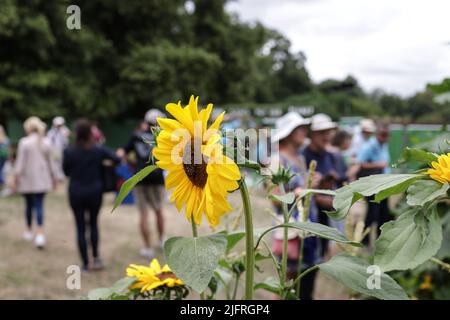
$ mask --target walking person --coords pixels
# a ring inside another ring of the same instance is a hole
[[[45,194],[56,187],[55,170],[50,160],[51,152],[51,144],[45,136],[45,129],[46,125],[37,117],[30,117],[24,123],[24,129],[26,133],[26,137],[21,138],[18,143],[17,156],[15,167],[15,176],[13,189],[14,193],[16,190],[24,196],[25,200],[26,210],[25,208],[27,230],[24,232],[23,237],[30,242],[34,236],[35,245],[39,248],[44,248],[46,240],[44,233],[44,200]],[[37,224],[35,237],[33,231],[33,212],[35,215]]]
[[[116,157],[114,153],[103,146],[96,145],[92,132],[91,123],[85,119],[81,119],[76,122],[75,131],[75,143],[64,151],[63,164],[64,173],[69,177],[69,188],[68,186],[69,201],[74,215],[76,226],[78,248],[82,261],[82,270],[87,271],[90,267],[95,270],[102,269],[104,266],[99,253],[99,235],[98,218],[102,202],[103,193],[102,164],[104,160],[109,160],[119,164],[120,159]],[[89,263],[88,248],[88,243],[86,239],[86,232],[88,229],[90,233],[90,243],[92,251],[93,261],[92,267]]]
[[[359,126],[353,136],[351,145],[349,151],[350,156],[355,160],[364,144],[372,137],[376,129],[375,122],[371,119],[362,119],[359,124]]]
[[[336,165],[338,174],[341,178],[341,184],[337,186],[342,187],[342,182],[347,181],[352,181],[356,180],[357,174],[359,170],[359,166],[354,159],[348,152],[352,142],[352,134],[344,130],[338,130],[332,138],[331,145],[327,150],[331,152],[335,155],[337,161]]]
[[[52,148],[52,156],[51,160],[53,161],[56,172],[56,177],[59,182],[63,181],[65,176],[62,169],[62,164],[63,150],[68,146],[69,142],[70,130],[66,127],[64,118],[60,116],[53,118],[52,124],[52,128],[48,131],[47,136],[51,142]]]
[[[106,140],[105,136],[103,132],[100,128],[97,122],[93,122],[91,125],[92,127],[92,131],[93,139],[96,144],[101,145],[105,144]]]
[[[149,208],[155,212],[156,218],[159,242],[159,247],[162,248],[164,240],[164,218],[162,209],[162,205],[164,194],[164,179],[162,169],[156,169],[139,183],[136,187],[134,193],[135,198],[140,214],[140,223],[139,225],[142,238],[145,246],[140,250],[140,255],[148,260],[154,258],[155,253],[151,241],[150,231],[148,223],[149,215]],[[141,122],[139,127],[133,134],[126,146],[122,149],[118,149],[118,155],[124,159],[125,154],[134,153],[136,157],[136,173],[151,164],[151,157],[154,144],[155,138],[151,132],[151,126],[157,125],[156,118],[164,116],[158,109],[150,109],[145,116],[145,121]]]
[[[360,166],[359,176],[362,177],[376,174],[389,173],[391,172],[389,165],[390,157],[388,146],[389,136],[389,125],[385,123],[379,123],[376,128],[375,136],[371,137],[363,146],[358,155],[357,159]],[[372,196],[368,200],[368,209],[365,222],[367,227],[372,226],[377,230],[377,236],[381,233],[380,228],[384,223],[392,219],[388,206],[388,199],[384,199],[379,203],[375,203]],[[368,243],[368,237],[363,242]]]
[[[0,125],[0,192],[1,192],[5,183],[5,178],[3,173],[3,169],[6,162],[8,158],[8,153],[10,142],[2,125]]]

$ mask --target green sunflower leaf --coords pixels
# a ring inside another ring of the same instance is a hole
[[[117,281],[111,288],[115,294],[121,294],[128,290],[128,289],[131,285],[135,283],[136,279],[135,277],[126,277]]]
[[[295,197],[294,193],[291,192],[283,195],[269,195],[269,198],[274,201],[281,203],[291,204],[294,202],[295,198]]]
[[[311,194],[320,194],[324,195],[335,196],[336,194],[336,192],[332,190],[318,189],[304,189],[299,193],[298,197],[301,198],[303,198]]]
[[[433,153],[425,151],[420,149],[406,147],[403,151],[400,159],[397,163],[402,164],[410,161],[414,161],[426,163],[430,163],[437,160],[437,155]]]
[[[358,242],[352,241],[346,238],[347,237],[338,230],[319,223],[309,222],[294,222],[290,223],[282,224],[271,227],[267,229],[261,234],[256,242],[256,248],[264,236],[268,233],[278,228],[282,228],[286,227],[304,231],[314,236],[331,240],[342,243],[350,244],[356,246],[362,246],[362,244]]]
[[[164,245],[164,252],[167,263],[174,273],[189,286],[197,292],[200,293],[206,289],[219,263],[219,260],[225,253],[227,245],[227,239],[225,235],[219,233],[206,236],[196,237],[174,237],[167,240]]]
[[[228,252],[236,246],[245,236],[245,230],[236,230],[230,232],[222,231],[218,233],[226,235],[227,239],[227,252]],[[253,231],[254,237],[257,238],[266,230],[263,228],[255,228]]]
[[[423,206],[434,200],[439,197],[446,195],[450,187],[449,183],[442,184],[436,181],[432,180],[419,180],[410,186],[407,191],[407,195],[406,199],[409,206]]]
[[[114,204],[112,211],[113,211],[117,208],[136,185],[138,183],[146,177],[153,171],[158,167],[155,165],[151,165],[146,167],[127,180],[123,184],[121,187]]]
[[[278,280],[272,277],[269,277],[262,282],[255,284],[254,288],[255,290],[259,289],[263,289],[273,293],[278,294],[281,292],[281,286]]]
[[[375,195],[374,201],[379,202],[387,198],[392,195],[404,192],[413,183],[420,179],[424,179],[426,176],[422,174],[379,174],[361,178],[356,181],[337,190],[336,191],[336,195],[333,201],[333,206],[336,211],[326,213],[332,218],[338,220],[345,218],[352,205],[361,198]]]
[[[115,292],[111,289],[113,288],[99,288],[89,291],[88,296],[87,295],[88,300],[109,300],[114,293]]]
[[[428,260],[436,254],[441,247],[442,239],[442,223],[439,217],[436,207],[433,207],[430,214],[426,215],[422,212],[420,207],[414,207],[401,214],[397,220],[385,223],[381,228],[382,232],[375,244],[374,263],[379,266],[384,271],[413,269]]]
[[[407,300],[408,297],[404,290],[388,275],[382,272],[377,272],[376,266],[371,266],[366,262],[359,258],[343,254],[338,254],[326,262],[318,265],[321,272],[322,272],[327,276],[349,288],[360,293],[380,299],[389,300]]]

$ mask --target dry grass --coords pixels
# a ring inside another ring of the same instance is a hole
[[[124,270],[129,263],[147,264],[139,255],[141,240],[137,227],[138,223],[138,212],[134,206],[121,206],[114,214],[110,213],[112,207],[113,197],[110,193],[104,197],[104,204],[100,217],[100,231],[101,235],[100,252],[107,267],[104,271],[82,274],[81,290],[70,290],[66,288],[67,266],[80,263],[75,240],[75,227],[72,214],[69,208],[65,194],[62,187],[58,192],[47,195],[45,202],[45,225],[48,244],[44,250],[38,250],[30,243],[23,240],[21,236],[24,229],[24,204],[21,197],[0,198],[0,299],[79,299],[87,295],[90,289],[111,286],[114,282],[124,276]],[[165,209],[167,236],[190,235],[191,231],[190,224],[185,221],[184,215],[177,212],[173,205],[166,204]],[[321,299],[331,299],[346,298],[345,290],[334,282],[319,275],[316,287],[316,298]],[[256,227],[271,225],[271,217],[263,211],[271,205],[259,195],[252,196]],[[270,261],[264,261],[261,265],[263,273],[256,272],[256,278],[260,280],[275,273]],[[271,295],[259,290],[254,296],[260,299],[272,299]],[[204,225],[199,229],[199,233],[207,233],[212,231]],[[237,193],[231,196],[233,204],[238,204]],[[159,249],[157,253],[159,259],[163,259],[163,254]],[[229,225],[236,214],[228,219]],[[151,227],[155,226],[152,216]],[[196,298],[195,294],[190,298]]]

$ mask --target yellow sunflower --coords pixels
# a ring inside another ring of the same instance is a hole
[[[426,174],[430,175],[431,178],[439,182],[445,184],[443,183],[449,182],[450,184],[450,154],[449,152],[446,156],[445,154],[439,156],[437,160],[432,162],[431,165],[434,168],[427,169]]]
[[[171,287],[184,285],[184,282],[176,277],[167,264],[161,267],[157,259],[153,259],[151,262],[149,267],[145,266],[139,266],[134,264],[130,264],[126,270],[127,276],[132,277],[136,277],[136,282],[129,289],[134,289],[138,288],[141,289],[141,292],[150,291],[161,286],[166,286]]]
[[[228,193],[238,188],[238,181],[241,177],[238,166],[229,158],[223,155],[223,147],[221,143],[221,137],[218,131],[223,118],[224,112],[207,128],[208,121],[213,108],[213,104],[208,104],[206,108],[198,112],[198,98],[191,96],[189,104],[184,108],[179,104],[170,103],[166,105],[166,111],[172,115],[175,119],[161,118],[156,119],[162,130],[161,130],[156,140],[157,144],[153,151],[153,156],[158,160],[156,164],[161,168],[167,170],[166,185],[167,190],[174,188],[170,199],[180,212],[185,205],[185,213],[189,222],[192,216],[196,224],[200,224],[204,213],[210,225],[215,226],[219,224],[221,216],[232,209],[227,200]]]

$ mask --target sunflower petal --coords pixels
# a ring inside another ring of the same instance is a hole
[[[184,109],[182,108],[180,103],[176,104],[172,103],[170,103],[166,105],[166,110],[187,129],[188,129],[191,134],[193,135],[194,131],[193,130],[193,121],[190,114],[189,115],[189,110]]]

